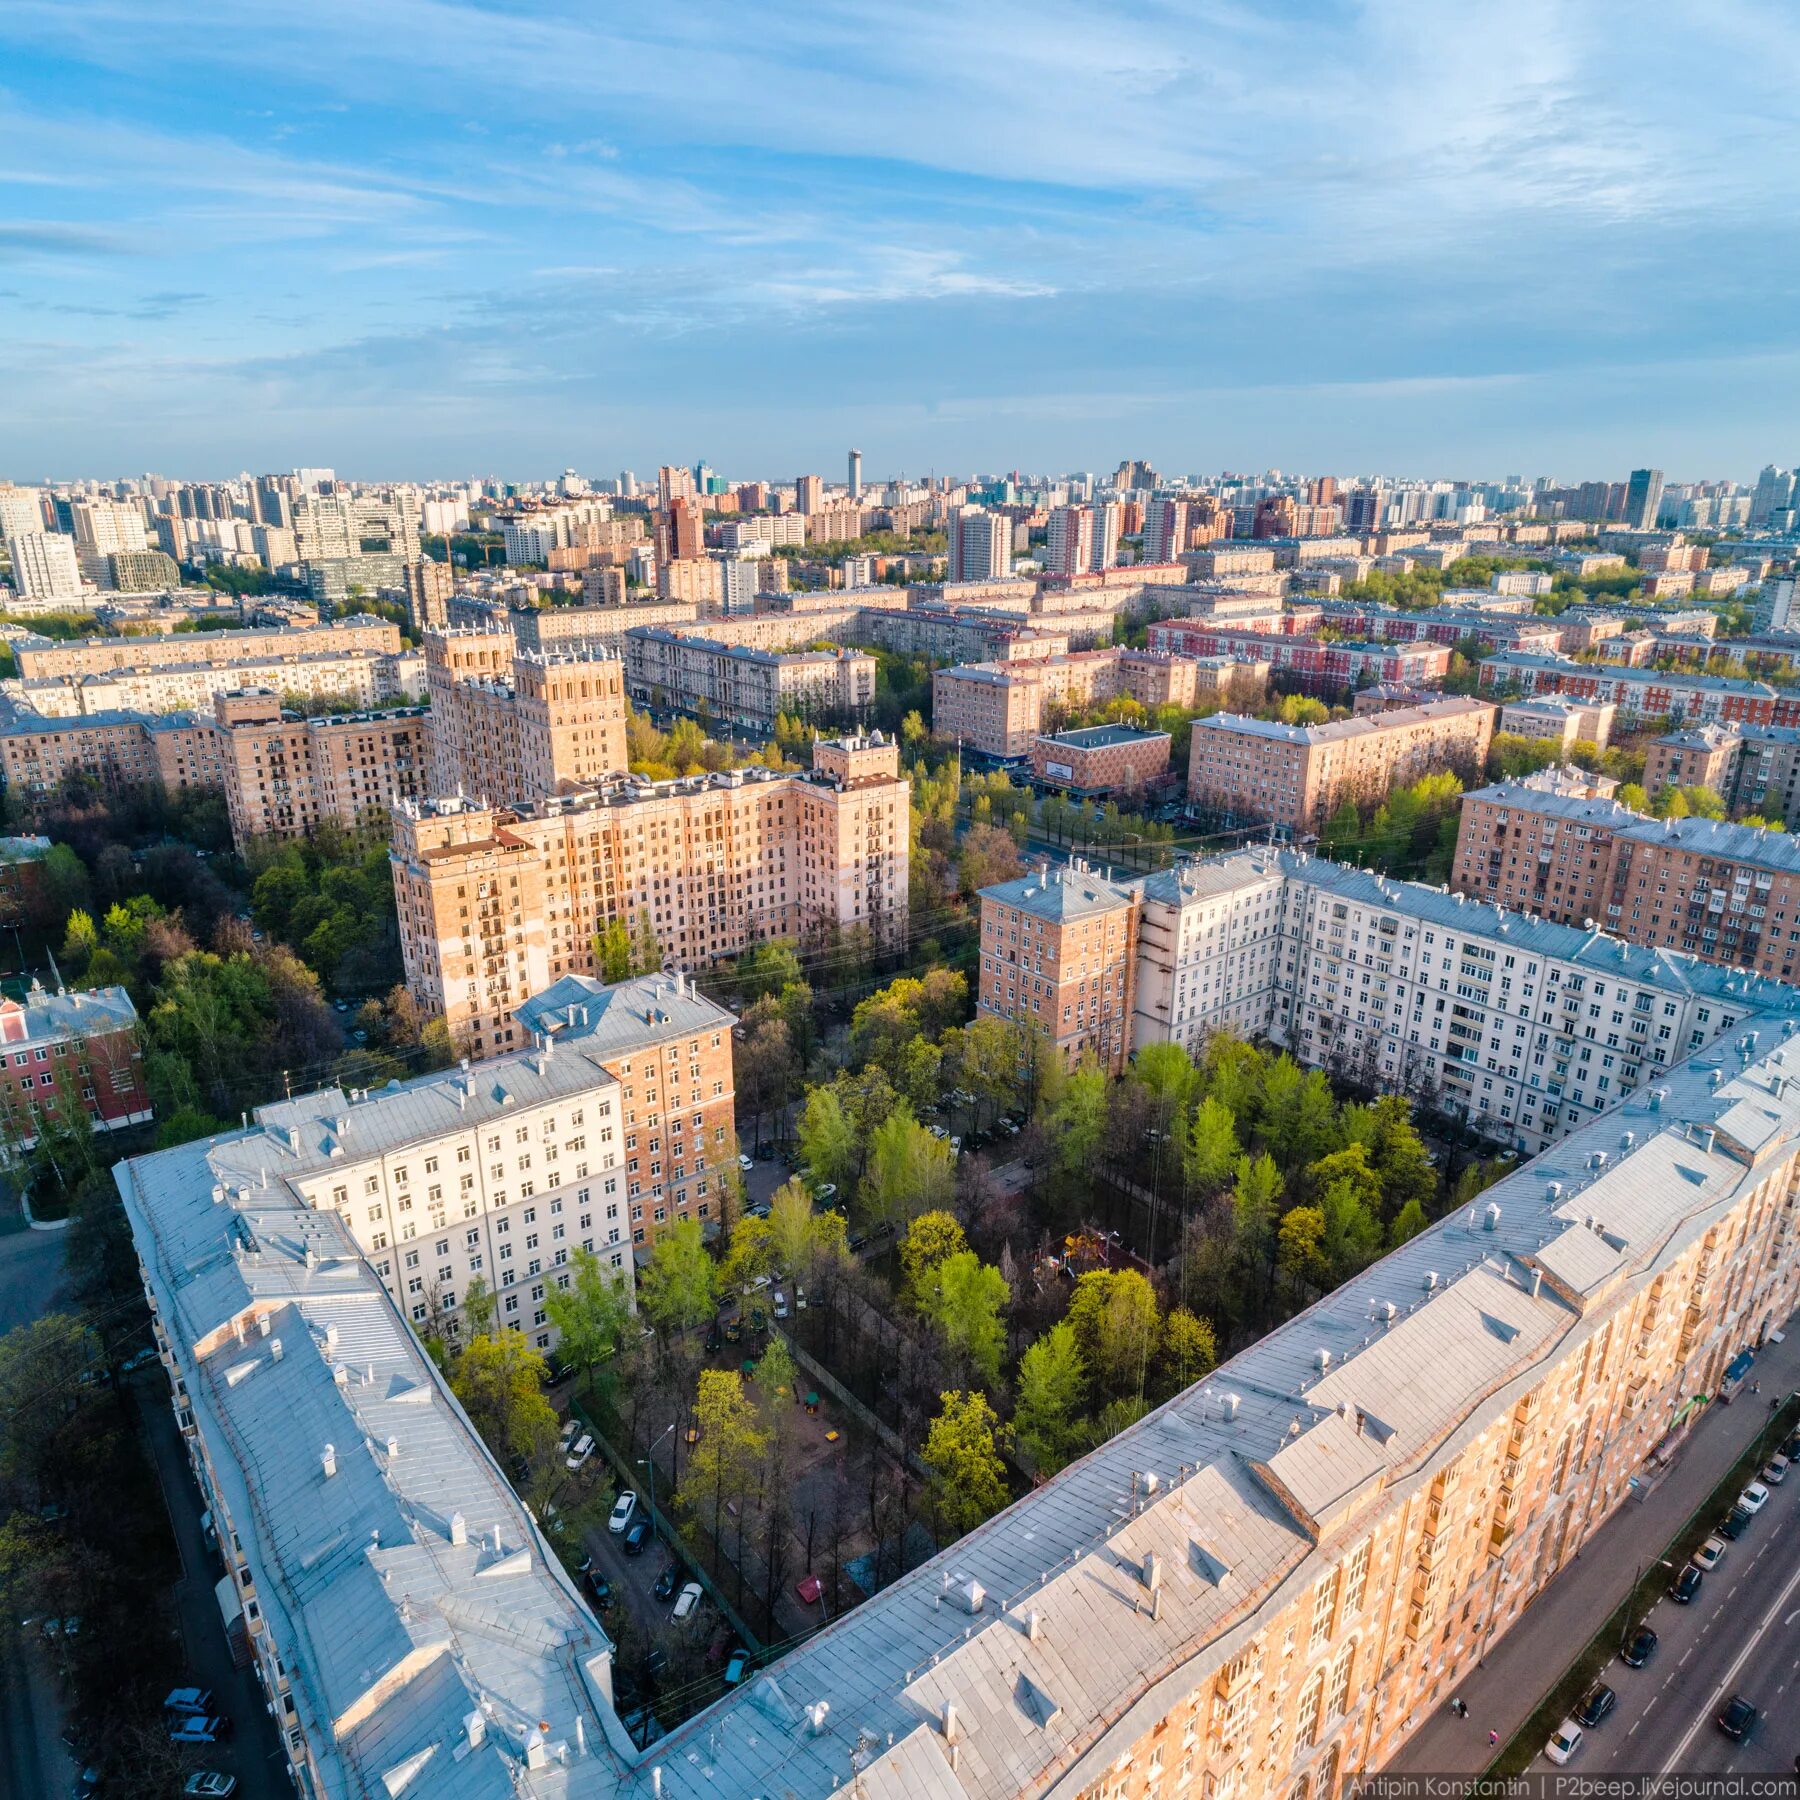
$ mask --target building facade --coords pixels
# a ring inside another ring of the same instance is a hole
[[[774,651],[723,642],[696,632],[636,627],[625,634],[624,670],[631,698],[644,706],[706,717],[724,726],[771,733],[779,715],[855,721],[865,716],[875,696],[876,664],[872,655],[852,650]]]
[[[897,746],[878,735],[814,743],[812,772],[786,776],[756,768],[658,783],[625,777],[503,809],[444,794],[396,808],[393,859],[401,944],[408,985],[426,1011],[444,1015],[455,1038],[477,1056],[517,1048],[525,1039],[513,1016],[524,1001],[566,975],[590,975],[597,967],[596,937],[615,921],[650,932],[666,961],[693,969],[774,937],[815,940],[832,931],[866,932],[879,948],[901,942],[906,925],[909,785],[899,774]]]
[[[0,1165],[34,1147],[47,1121],[84,1113],[94,1133],[114,1131],[151,1121],[153,1113],[145,1081],[136,1010],[124,987],[48,992],[35,979],[23,1000],[0,998]]]
[[[1491,742],[1494,707],[1470,698],[1451,698],[1415,708],[1399,707],[1318,726],[1297,727],[1225,712],[1196,720],[1191,733],[1187,790],[1190,806],[1231,824],[1270,823],[1293,835],[1316,833],[1329,815],[1348,799],[1361,807],[1374,806],[1388,791],[1436,770],[1478,770]]]
[[[1474,790],[1463,795],[1450,884],[1456,890],[1495,905],[1567,924],[1600,919],[1608,901],[1615,834],[1642,817],[1609,797],[1615,783],[1593,781],[1574,769],[1561,769]]]
[[[1169,773],[1170,734],[1122,725],[1098,725],[1033,738],[1029,754],[1032,773],[1038,783],[1082,798],[1125,792],[1135,793]]]

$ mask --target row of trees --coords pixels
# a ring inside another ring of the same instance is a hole
[[[1463,783],[1459,774],[1447,770],[1428,775],[1394,790],[1368,810],[1347,797],[1322,825],[1320,836],[1320,853],[1339,861],[1377,868],[1402,878],[1441,882],[1447,880],[1454,860]]]

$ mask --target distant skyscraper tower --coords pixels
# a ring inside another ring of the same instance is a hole
[[[1145,510],[1143,559],[1149,563],[1169,563],[1175,561],[1187,548],[1189,510],[1187,502],[1162,495],[1152,500]]]
[[[1795,484],[1794,472],[1769,464],[1760,472],[1748,516],[1748,524],[1758,527],[1767,523],[1772,513],[1786,510],[1791,505]]]
[[[1046,571],[1054,575],[1070,576],[1086,572],[1092,562],[1094,514],[1088,507],[1077,505],[1065,505],[1052,510],[1049,516],[1044,564]]]
[[[621,472],[619,479],[619,490],[622,497],[635,498],[638,494],[638,480],[633,470],[626,469]]]
[[[1659,469],[1642,469],[1631,472],[1627,489],[1624,523],[1629,527],[1648,530],[1654,528],[1660,507],[1664,482],[1663,472]]]
[[[852,448],[848,454],[848,482],[849,498],[853,501],[860,501],[862,494],[862,454],[860,450]]]
[[[796,486],[796,510],[805,516],[822,510],[823,494],[823,480],[819,475],[804,475],[799,477]]]
[[[953,582],[1001,579],[1010,573],[1012,520],[973,506],[952,511],[948,533],[948,579]]]

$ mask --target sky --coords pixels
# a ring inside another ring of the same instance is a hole
[[[1085,0],[789,0],[789,4],[556,5],[515,0],[7,0],[0,8],[0,473],[19,480],[151,472],[197,478],[318,464],[357,478],[607,474],[703,460],[729,476],[840,475],[854,443],[872,479],[937,472],[1108,470],[1132,455],[1174,472],[1258,469],[1585,480],[1655,463],[1676,479],[1736,477],[1800,458],[1800,42],[1789,7],[1735,0],[1643,7],[1569,0],[1085,4]]]

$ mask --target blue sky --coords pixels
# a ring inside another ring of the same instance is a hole
[[[0,472],[17,478],[154,471],[198,475],[323,463],[355,476],[600,473],[703,458],[731,474],[837,473],[855,441],[870,473],[1109,467],[1131,454],[1179,471],[1270,467],[1460,475],[1612,476],[1647,460],[1680,477],[1738,476],[1800,456],[1800,41],[1788,8],[1723,0],[1645,8],[1574,1],[1087,5],[1078,0],[614,7],[417,0],[7,0],[0,8]]]

